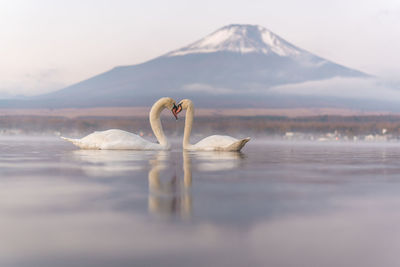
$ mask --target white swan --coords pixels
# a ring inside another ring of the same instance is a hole
[[[166,108],[170,109],[177,119],[176,113],[177,107],[174,100],[168,97],[165,97],[158,100],[152,107],[150,111],[149,118],[152,130],[159,143],[154,143],[144,139],[138,135],[125,131],[116,129],[112,129],[104,131],[97,131],[80,139],[73,139],[64,137],[60,137],[73,143],[75,145],[83,149],[93,149],[134,150],[166,150],[170,149],[170,145],[163,131],[160,119],[161,112]]]
[[[178,113],[185,109],[187,110],[186,113],[184,133],[183,144],[183,149],[188,150],[218,151],[240,151],[243,147],[250,139],[249,137],[242,139],[237,139],[230,136],[222,135],[213,135],[205,138],[193,145],[189,143],[190,136],[192,128],[194,117],[194,106],[192,101],[188,99],[184,99],[179,102],[176,113]]]

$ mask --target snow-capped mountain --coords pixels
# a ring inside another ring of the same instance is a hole
[[[179,56],[191,54],[201,53],[232,52],[244,54],[248,53],[275,54],[283,57],[292,56],[296,56],[306,53],[304,51],[287,42],[275,34],[263,27],[255,25],[228,25],[216,31],[202,39],[194,43],[180,49],[170,52],[165,56]]]
[[[118,67],[68,87],[52,93],[35,97],[28,100],[11,102],[13,106],[35,107],[54,107],[125,106],[148,106],[161,96],[170,96],[177,99],[190,98],[194,100],[197,106],[208,107],[264,107],[336,105],[337,100],[325,97],[320,98],[317,94],[305,97],[301,90],[283,94],[277,93],[277,89],[281,86],[340,78],[364,78],[368,75],[321,58],[291,44],[272,32],[260,26],[252,25],[228,25],[189,45],[156,58],[142,64]],[[5,106],[5,102],[0,102],[0,106]]]

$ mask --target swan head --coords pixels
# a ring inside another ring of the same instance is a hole
[[[182,100],[178,103],[176,107],[177,107],[175,111],[176,115],[174,114],[177,119],[177,114],[179,114],[182,110],[187,109],[190,107],[193,107],[193,102],[189,99],[184,99]]]
[[[168,109],[171,110],[171,111],[176,119],[178,119],[177,114],[180,112],[177,112],[178,108],[176,104],[175,100],[169,97],[164,97],[160,99],[153,105],[157,105],[155,104],[160,103],[162,106],[163,107]]]
[[[193,102],[189,99],[184,99],[180,101],[177,106],[178,106],[178,109],[180,106],[180,109],[178,113],[184,109],[188,109],[188,108],[193,106]]]

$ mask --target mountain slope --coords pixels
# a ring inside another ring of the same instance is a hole
[[[278,104],[280,98],[270,92],[270,88],[281,85],[298,83],[308,81],[329,79],[335,77],[369,77],[366,74],[334,63],[314,55],[291,44],[263,27],[252,25],[230,25],[222,28],[200,40],[187,46],[141,64],[129,66],[117,67],[109,71],[58,91],[26,100],[12,103],[14,106],[35,107],[50,107],[54,108],[67,107],[120,106],[145,106],[150,105],[161,96],[170,96],[177,99],[184,98],[190,98],[194,100],[197,106],[209,107],[213,106],[228,107],[268,106]],[[281,96],[282,105],[294,103],[293,96]],[[312,99],[310,105],[319,104]],[[304,100],[303,106],[307,104],[308,100]]]

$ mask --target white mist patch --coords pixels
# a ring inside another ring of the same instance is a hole
[[[309,81],[301,83],[270,87],[269,92],[280,94],[312,96],[326,96],[346,98],[372,99],[375,100],[400,101],[400,90],[381,80],[369,78],[368,79],[358,78],[333,78],[328,80],[316,81]]]
[[[207,84],[198,83],[195,83],[191,84],[187,84],[182,87],[183,92],[184,91],[191,92],[202,92],[212,94],[231,94],[235,93],[235,91],[231,89],[227,88],[217,87]]]
[[[43,94],[48,93],[67,86],[66,80],[68,74],[64,70],[57,68],[44,68],[37,71],[27,71],[24,73],[19,74],[20,69],[10,69],[6,70],[0,69],[0,71],[4,77],[2,77],[2,81],[0,85],[0,98],[15,98],[29,96],[33,96],[39,94]]]

